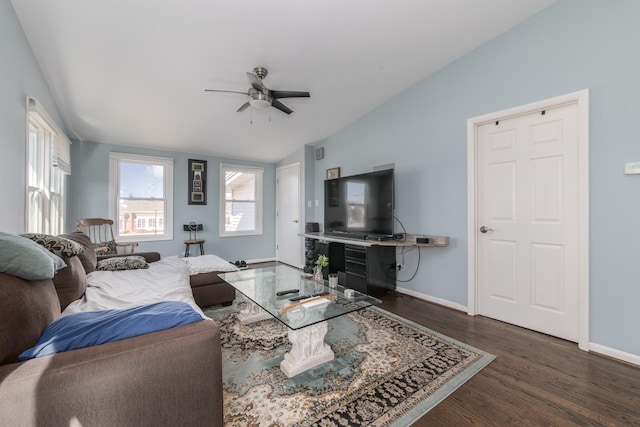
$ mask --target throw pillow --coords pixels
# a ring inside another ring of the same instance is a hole
[[[60,236],[76,242],[79,244],[85,249],[83,253],[79,254],[78,257],[83,265],[84,269],[87,274],[94,271],[96,267],[97,261],[97,257],[92,243],[90,239],[87,235],[80,231],[75,231],[67,234],[63,234]]]
[[[79,244],[63,237],[37,233],[29,233],[20,235],[34,241],[56,255],[61,257],[70,258],[78,255],[84,252],[84,248]]]
[[[203,319],[188,303],[175,301],[167,301],[125,309],[117,309],[101,311],[76,313],[64,316],[52,322],[45,330],[35,346],[23,352],[18,359],[22,361],[61,352],[103,344],[158,331],[189,324]]]
[[[106,253],[102,253],[99,255],[116,254],[117,254],[117,248],[116,244],[114,240],[109,241],[97,243],[93,243],[94,248],[100,248],[105,247],[109,249]]]
[[[32,240],[16,235],[0,232],[0,271],[27,280],[38,280],[51,279],[59,269],[63,268],[67,265],[64,260],[58,256],[50,252]]]
[[[103,271],[117,271],[124,270],[141,269],[145,269],[150,268],[148,264],[142,256],[127,256],[125,257],[118,257],[108,258],[98,261],[96,270]]]

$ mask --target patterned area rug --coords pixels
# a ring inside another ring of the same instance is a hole
[[[422,326],[377,308],[370,308],[328,321],[329,330],[326,339],[337,357],[333,360],[289,379],[278,367],[285,353],[290,349],[286,327],[274,319],[266,320],[241,327],[235,317],[240,308],[236,306],[216,310],[210,309],[204,312],[216,321],[221,329],[223,362],[224,414],[225,426],[407,426],[419,418],[493,360],[494,356],[439,334]]]

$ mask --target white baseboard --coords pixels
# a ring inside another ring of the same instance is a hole
[[[397,292],[412,296],[420,299],[440,305],[467,313],[467,307],[463,305],[446,300],[439,298],[431,296],[418,292],[404,288],[396,288]]]
[[[275,261],[275,258],[264,258],[260,259],[256,259],[246,260],[245,262],[248,264],[262,263],[267,262],[271,262]]]
[[[640,366],[640,356],[634,354],[628,353],[608,347],[598,344],[593,343],[589,343],[589,351],[607,356],[627,362],[636,365]]]
[[[640,366],[640,355],[636,355],[594,343],[589,343],[589,351],[623,361],[631,364]],[[418,292],[400,287],[395,290],[400,293],[408,295],[430,302],[467,313],[467,307],[463,305],[439,298],[431,296]]]

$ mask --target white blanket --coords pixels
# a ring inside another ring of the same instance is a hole
[[[87,275],[88,284],[85,294],[82,298],[73,302],[63,311],[62,315],[80,312],[97,311],[112,309],[122,309],[164,301],[181,301],[189,304],[205,319],[209,319],[195,303],[189,281],[189,268],[179,259],[169,257],[156,262],[150,263],[148,269],[117,271],[95,271]]]
[[[190,275],[219,271],[220,272],[226,272],[237,271],[240,269],[233,264],[213,254],[209,254],[200,256],[180,258],[179,259],[189,267]],[[177,256],[170,256],[165,259],[169,259],[178,258]]]

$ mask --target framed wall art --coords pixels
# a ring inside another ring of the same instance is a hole
[[[337,178],[341,177],[340,176],[340,167],[334,167],[336,168],[331,168],[326,170],[326,179],[329,180]]]
[[[206,205],[206,183],[207,161],[202,160],[188,159],[188,205]]]

